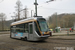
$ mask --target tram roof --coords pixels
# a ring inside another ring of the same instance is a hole
[[[18,23],[22,23],[26,21],[33,20],[37,20],[37,18],[43,18],[41,17],[33,17],[29,18],[21,20],[11,23],[11,25],[15,25],[16,24],[17,26]]]

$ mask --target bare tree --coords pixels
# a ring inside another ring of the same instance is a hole
[[[4,29],[4,24],[6,17],[7,16],[3,13],[0,13],[0,18],[2,29],[3,31]]]
[[[18,20],[20,20],[20,13],[22,5],[20,0],[17,0],[16,5],[15,7],[17,12]]]
[[[11,16],[12,20],[14,20],[14,22],[17,21],[18,17],[17,18],[17,13],[13,12],[13,14],[15,15]]]

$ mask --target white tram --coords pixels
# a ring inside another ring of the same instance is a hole
[[[18,21],[12,23],[10,29],[10,37],[12,38],[25,39],[23,40],[36,41],[45,40],[50,36],[50,32],[48,28],[48,26],[45,19],[41,17],[33,17],[31,18],[25,19]]]

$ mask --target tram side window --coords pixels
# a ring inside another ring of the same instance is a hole
[[[25,32],[24,27],[25,29],[24,24],[18,24],[20,25],[16,25],[16,32]]]
[[[28,23],[25,23],[25,33],[26,33],[30,32],[28,30]]]
[[[24,25],[26,24],[21,24],[17,25],[11,26],[11,32],[17,33],[15,32],[21,32],[21,33],[25,32],[25,26]]]

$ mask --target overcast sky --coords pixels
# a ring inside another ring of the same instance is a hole
[[[45,18],[49,18],[47,17],[51,15],[56,12],[58,13],[56,14],[67,13],[75,13],[75,0],[58,0],[47,3],[44,3],[49,0],[37,0],[39,5],[38,6],[38,14],[39,16],[43,16]],[[7,16],[7,20],[13,19],[10,17],[14,15],[13,12],[15,12],[16,1],[18,0],[2,0],[4,1],[0,0],[0,13],[5,13]],[[26,8],[24,7],[27,6],[29,12],[28,13],[29,15],[28,16],[30,17],[30,11],[31,9],[34,10],[34,1],[36,0],[20,0],[23,6],[22,7],[22,8]],[[2,1],[2,2],[1,3],[1,1]]]

